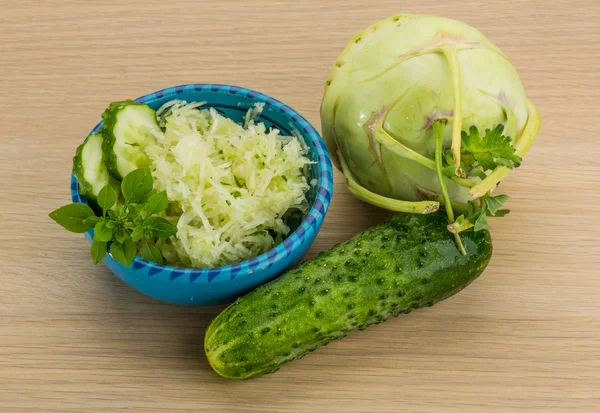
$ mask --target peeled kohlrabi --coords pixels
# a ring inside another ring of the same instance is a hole
[[[516,70],[503,53],[483,35],[471,26],[451,19],[426,15],[396,15],[371,26],[354,37],[337,60],[327,81],[321,111],[323,137],[338,169],[342,171],[351,192],[360,199],[383,208],[402,212],[429,213],[437,210],[440,204],[463,213],[454,226],[455,233],[470,226],[484,225],[485,216],[495,216],[498,204],[506,199],[490,199],[490,192],[518,162],[503,159],[504,154],[511,151],[518,161],[529,149],[540,129],[540,117],[534,105],[528,100]],[[462,134],[478,131],[483,139],[479,141],[479,133],[470,142],[478,144],[465,149]],[[439,157],[435,157],[437,133],[441,141]],[[454,216],[449,214],[450,225],[454,223]],[[501,149],[485,151],[503,145]],[[486,128],[489,136],[484,138]]]

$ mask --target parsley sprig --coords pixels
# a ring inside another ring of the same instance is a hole
[[[486,179],[488,170],[493,170],[500,166],[512,169],[519,166],[522,161],[521,157],[517,154],[511,138],[503,134],[504,126],[500,124],[492,129],[486,129],[485,134],[481,136],[476,126],[471,126],[468,132],[462,131],[460,166],[458,170],[462,179],[475,178]],[[487,217],[500,217],[505,215],[510,211],[506,209],[500,209],[510,198],[506,195],[492,196],[489,191],[483,196],[467,203],[466,208],[466,213],[459,216],[454,221],[452,207],[446,200],[447,196],[444,196],[444,204],[449,214],[449,222],[448,229],[456,236],[462,231],[472,228],[476,231],[491,229]],[[445,177],[452,179],[455,173],[455,166],[451,150],[447,148],[441,161],[436,162],[436,166]],[[459,238],[457,238],[457,245],[462,252],[462,245]],[[442,131],[438,131],[436,135],[441,140]],[[440,125],[434,125],[434,134],[437,129]],[[441,185],[443,193],[446,186]]]
[[[522,161],[521,157],[516,154],[515,148],[512,144],[512,138],[508,136],[503,135],[504,125],[498,124],[493,130],[486,129],[484,137],[481,137],[478,130],[475,126],[470,126],[469,133],[462,131],[462,141],[461,152],[463,159],[463,163],[468,167],[473,168],[476,164],[480,166],[485,170],[492,170],[499,166],[506,166],[509,170],[519,166]]]
[[[475,201],[469,201],[468,206],[467,214],[460,215],[455,222],[448,225],[448,229],[453,233],[457,234],[467,229],[472,228],[476,231],[491,229],[486,217],[503,217],[511,211],[509,209],[499,209],[510,197],[504,194],[493,197],[489,192]]]
[[[163,264],[163,256],[153,242],[158,238],[168,238],[176,233],[176,228],[164,218],[156,215],[167,209],[168,199],[165,191],[157,192],[153,189],[152,175],[148,167],[131,171],[121,182],[120,190],[123,200],[118,202],[117,190],[109,183],[98,194],[97,203],[102,212],[98,217],[90,206],[80,203],[74,203],[63,206],[50,213],[50,218],[71,232],[82,233],[94,228],[94,236],[90,251],[94,264],[100,263],[108,251],[115,260],[126,266],[130,265],[139,250],[143,259]]]
[[[511,137],[503,135],[504,127],[502,124],[498,124],[494,129],[485,129],[485,136],[481,136],[476,126],[471,126],[468,132],[462,130],[461,151],[461,161],[459,170],[462,178],[477,177],[483,179],[487,176],[485,170],[493,170],[499,166],[506,166],[509,170],[519,166],[522,161],[521,157],[517,155]],[[449,148],[445,154],[445,166],[443,170],[445,176],[451,178],[455,172],[452,154]]]

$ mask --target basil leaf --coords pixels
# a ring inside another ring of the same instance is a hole
[[[144,204],[149,200],[151,196],[152,196],[157,193],[156,192],[155,190],[151,190],[143,196],[139,198],[136,202],[138,204],[142,204],[142,211],[143,209],[143,204]]]
[[[167,196],[166,191],[162,191],[151,195],[145,204],[144,208],[148,215],[156,214],[162,212],[166,208],[168,204],[168,200]]]
[[[126,175],[121,184],[121,191],[126,203],[136,203],[152,190],[153,183],[151,173],[149,168],[141,168],[136,170],[135,170]]]
[[[82,222],[86,219],[95,215],[92,209],[87,205],[80,203],[72,203],[59,208],[50,213],[49,216],[53,220],[67,230],[76,233],[84,233],[94,226]]]
[[[100,218],[96,216],[91,216],[89,217],[84,219],[83,222],[84,224],[90,226],[88,227],[93,228],[100,220]]]
[[[130,215],[136,219],[140,218],[141,211],[142,212],[145,208],[145,204],[141,203],[143,204],[138,204],[134,206],[131,210],[131,214]]]
[[[128,239],[121,243],[116,241],[111,244],[110,252],[113,258],[118,262],[128,267],[130,266],[135,256],[137,251],[136,244],[132,240]]]
[[[112,229],[107,226],[107,221],[103,220],[99,221],[94,228],[94,241],[104,242],[108,242],[112,239],[113,233]]]
[[[122,243],[125,254],[125,257],[129,266],[135,257],[137,253],[137,244],[130,239],[127,239]]]
[[[142,258],[146,260],[147,261],[155,262],[161,264],[164,262],[163,257],[159,249],[155,246],[151,245],[147,243],[144,243],[144,245],[142,249]]]
[[[167,238],[173,235],[177,232],[177,229],[165,219],[160,217],[153,217],[151,221],[153,235],[160,238]]]
[[[93,241],[92,245],[91,246],[90,253],[94,264],[98,264],[103,258],[106,254],[107,250],[107,242]]]
[[[114,259],[118,262],[126,266],[128,266],[125,257],[123,246],[123,244],[119,242],[116,241],[111,243],[110,249],[110,253],[113,259]]]
[[[118,226],[114,232],[114,237],[116,241],[123,243],[125,240],[130,238],[130,235],[126,229],[121,226]]]
[[[113,187],[109,184],[106,184],[100,191],[97,198],[97,202],[102,209],[105,215],[113,206],[116,202],[117,198],[117,194]]]
[[[139,225],[141,226],[136,226],[131,233],[130,237],[134,239],[138,239],[142,238],[143,235],[144,237],[144,230],[143,226]]]

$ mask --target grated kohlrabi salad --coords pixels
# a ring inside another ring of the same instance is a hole
[[[255,123],[253,119],[263,108],[257,107],[248,112],[244,127],[219,114],[214,108],[202,109],[203,104],[172,101],[162,107],[157,113],[159,123],[165,133],[157,137],[156,143],[147,147],[146,152],[150,160],[155,189],[166,191],[170,203],[165,217],[178,228],[176,235],[168,239],[159,239],[156,244],[169,264],[182,266],[213,267],[236,263],[256,256],[270,249],[291,231],[285,221],[286,214],[307,212],[308,204],[305,194],[310,185],[302,171],[312,162],[307,158],[304,143],[298,137],[282,136],[276,128],[267,131],[263,123]]]

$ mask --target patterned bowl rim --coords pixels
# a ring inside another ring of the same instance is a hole
[[[163,89],[134,99],[137,103],[145,103],[168,97],[174,98],[186,91],[225,93],[247,97],[271,107],[279,111],[312,142],[316,152],[318,181],[316,196],[310,209],[297,229],[288,236],[285,240],[266,252],[254,258],[235,264],[212,268],[187,268],[164,265],[147,261],[137,255],[130,266],[134,269],[148,268],[148,275],[152,276],[164,271],[169,274],[169,281],[185,280],[184,274],[189,274],[189,282],[210,282],[220,275],[229,275],[228,280],[250,276],[255,270],[266,269],[281,261],[286,260],[294,250],[298,249],[317,233],[327,212],[333,192],[333,174],[330,156],[321,137],[314,127],[303,117],[297,112],[283,103],[265,94],[242,87],[222,84],[184,84]],[[79,186],[75,177],[71,174],[71,194],[73,202],[88,203],[79,192]],[[97,132],[103,122],[101,121],[92,130],[90,134]],[[91,231],[85,234],[90,239]],[[211,102],[207,102],[207,106],[211,107]]]

